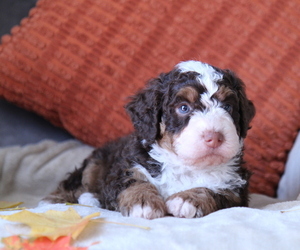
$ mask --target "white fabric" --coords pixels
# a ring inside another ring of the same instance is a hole
[[[299,195],[300,191],[300,133],[299,133],[294,144],[292,149],[289,154],[286,166],[285,167],[285,171],[279,183],[278,191],[277,194],[279,199],[284,200],[294,200]]]
[[[20,146],[1,148],[0,151],[0,200],[13,201],[23,201],[26,207],[31,207],[37,205],[40,199],[55,189],[60,181],[65,178],[67,173],[81,166],[82,161],[92,152],[93,148],[82,144],[74,140],[64,142],[62,143],[57,143],[53,141],[44,141],[36,144],[20,147]]]
[[[99,249],[227,249],[299,249],[300,245],[300,200],[288,202],[283,202],[261,195],[252,195],[251,209],[239,207],[221,210],[199,219],[184,219],[169,217],[151,220],[123,217],[117,212],[113,212],[95,207],[72,206],[83,216],[100,211],[100,217],[106,221],[131,224],[139,226],[150,227],[149,230],[123,225],[96,223],[92,223],[85,229],[74,243],[75,246],[90,246],[89,250]],[[56,143],[47,141],[31,146],[0,149],[0,200],[25,201],[25,206],[34,207],[29,211],[38,212],[44,212],[50,209],[64,211],[69,207],[62,204],[48,205],[36,207],[38,200],[55,188],[60,179],[64,178],[64,174],[79,166],[82,159],[88,155],[92,149],[75,141]],[[23,232],[25,228],[11,222],[0,219],[0,238]],[[15,213],[11,211],[1,211],[0,215]],[[100,243],[93,245],[92,244],[100,241]],[[0,248],[4,246],[0,242]]]

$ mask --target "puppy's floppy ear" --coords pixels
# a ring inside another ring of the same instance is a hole
[[[241,131],[240,133],[241,137],[245,138],[247,134],[247,132],[250,128],[250,123],[255,115],[255,108],[253,102],[247,99],[244,89],[244,88],[239,92],[240,100],[240,121]]]
[[[226,78],[227,76],[233,85],[233,87],[237,94],[239,102],[239,112],[240,120],[239,118],[240,136],[243,138],[245,138],[250,127],[249,126],[251,121],[255,115],[255,108],[253,102],[248,99],[245,92],[245,85],[241,79],[236,76],[233,72],[229,70],[225,70]]]
[[[159,129],[161,120],[163,91],[162,92],[163,85],[163,81],[165,74],[161,74],[158,78],[155,78],[149,81],[145,89],[141,90],[135,95],[131,97],[131,101],[125,106],[127,112],[130,116],[138,137],[140,140],[144,140],[143,143],[145,147],[146,147],[154,143],[156,139],[160,136],[160,131]]]

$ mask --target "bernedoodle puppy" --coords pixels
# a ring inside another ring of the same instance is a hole
[[[41,203],[61,203],[68,202],[92,205],[111,210],[119,211],[125,216],[141,217],[151,219],[162,217],[168,215],[188,218],[201,217],[220,209],[248,205],[248,181],[250,174],[243,166],[243,142],[249,128],[249,124],[256,112],[253,103],[247,99],[243,82],[232,72],[228,70],[222,70],[198,61],[187,61],[179,63],[170,73],[163,73],[156,78],[149,81],[145,88],[132,97],[126,108],[135,128],[133,133],[97,149],[85,160],[80,168],[71,173],[67,179],[61,182],[57,190],[45,198]]]

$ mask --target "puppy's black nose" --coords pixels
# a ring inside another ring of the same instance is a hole
[[[222,133],[214,131],[205,131],[203,135],[204,141],[207,146],[212,148],[216,148],[220,146],[223,143],[224,139],[224,135]]]

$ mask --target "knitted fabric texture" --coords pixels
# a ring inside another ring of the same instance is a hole
[[[250,185],[250,191],[274,196],[278,182],[283,172],[287,154],[291,147],[300,125],[300,90],[299,86],[300,72],[300,6],[297,0],[286,1],[282,0],[258,1],[238,0],[220,0],[212,1],[200,0],[186,1],[183,5],[181,0],[100,0],[40,0],[35,7],[19,26],[13,28],[10,35],[3,36],[0,48],[0,96],[26,109],[36,112],[56,125],[63,127],[79,139],[94,146],[100,146],[105,142],[130,132],[133,128],[123,108],[128,98],[144,85],[147,80],[169,70],[180,61],[193,59],[203,61],[221,68],[231,68],[243,79],[247,87],[247,93],[256,105],[257,113],[245,143],[245,158],[248,167],[253,173]]]

